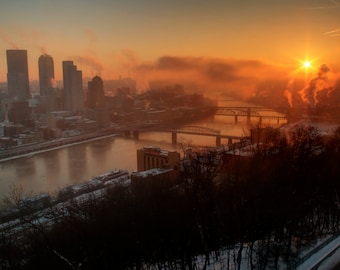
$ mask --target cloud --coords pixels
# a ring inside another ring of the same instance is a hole
[[[328,37],[336,37],[340,36],[340,28],[338,28],[333,30],[323,33],[325,34],[323,35],[326,35]]]
[[[178,83],[202,89],[206,93],[210,92],[212,94],[222,93],[229,94],[233,93],[245,98],[252,96],[256,90],[258,83],[265,80],[269,80],[286,78],[287,71],[280,67],[258,60],[241,60],[203,57],[190,57],[168,56],[164,56],[152,63],[144,63],[137,66],[134,70],[138,81],[143,80],[162,80],[174,83]]]
[[[340,3],[337,1],[333,0],[329,1],[332,2],[333,5],[329,5],[319,6],[308,7],[307,9],[315,10],[330,9],[335,9],[340,8]]]

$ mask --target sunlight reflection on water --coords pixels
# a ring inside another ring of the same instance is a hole
[[[171,133],[150,132],[140,134],[138,141],[119,137],[112,137],[54,150],[0,163],[0,197],[8,195],[11,185],[21,186],[25,194],[35,194],[43,192],[55,193],[59,189],[71,184],[81,183],[95,176],[114,169],[125,169],[131,172],[136,169],[136,150],[146,145],[150,145],[157,146],[163,149],[176,149],[176,146],[171,144]],[[241,136],[249,136],[246,117],[240,117],[236,125],[234,117],[220,116],[216,116],[207,120],[197,122],[194,125],[220,130],[222,134]],[[194,135],[188,135],[178,134],[178,141],[183,140],[194,145],[201,145],[214,146],[216,142],[215,137],[206,137]],[[221,144],[227,144],[227,139],[222,139]]]

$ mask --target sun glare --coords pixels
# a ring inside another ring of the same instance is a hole
[[[303,63],[303,67],[307,69],[311,67],[311,62],[309,61],[304,61]]]

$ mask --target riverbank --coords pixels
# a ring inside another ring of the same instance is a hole
[[[118,136],[119,135],[115,133],[104,135],[99,135],[99,137],[97,132],[96,135],[86,135],[78,136],[70,138],[64,138],[48,142],[46,142],[30,145],[25,145],[16,147],[8,150],[13,153],[0,153],[0,163],[19,158],[24,157],[30,156],[35,154],[42,153],[59,149],[71,146],[107,138]]]

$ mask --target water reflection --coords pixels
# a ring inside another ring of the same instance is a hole
[[[55,193],[61,188],[71,184],[84,182],[93,177],[114,169],[125,169],[131,172],[137,168],[136,155],[136,150],[141,147],[148,145],[158,146],[163,149],[172,150],[178,148],[171,144],[171,133],[151,132],[153,133],[141,133],[138,141],[131,139],[116,137],[111,137],[51,151],[0,163],[0,197],[8,195],[11,185],[21,186],[25,193],[36,193],[46,192]],[[246,117],[240,117],[236,125],[233,117],[219,116],[214,116],[216,117],[200,121],[194,125],[220,130],[222,134],[241,136],[249,135],[249,128]],[[214,146],[217,138],[179,134],[178,138],[195,145],[203,145]],[[222,139],[221,144],[228,144],[228,141]],[[252,123],[256,125],[256,119]],[[277,126],[274,122],[273,126]]]
[[[67,148],[67,160],[68,168],[67,166],[70,182],[71,183],[77,183],[81,182],[86,174],[86,168],[88,167],[86,153],[86,148],[81,145],[75,145],[77,146],[71,148]]]
[[[20,166],[17,167],[15,171],[16,171],[16,175],[19,182],[22,181],[24,181],[27,175],[31,174],[35,174],[36,170],[35,161],[35,157],[33,156],[29,156],[21,159],[21,161]]]
[[[95,156],[97,158],[94,160],[95,164],[90,164],[93,166],[99,167],[105,162],[107,158],[110,158],[111,153],[111,149],[114,138],[105,138],[105,139],[97,141],[92,142],[94,143],[88,145],[88,151],[91,156]],[[100,171],[102,170],[101,168]]]

